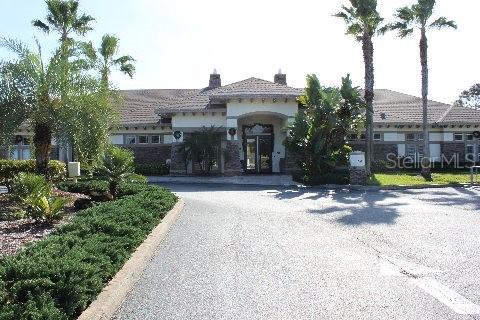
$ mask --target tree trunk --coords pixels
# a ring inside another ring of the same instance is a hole
[[[50,127],[48,124],[40,123],[36,123],[34,129],[34,135],[33,139],[35,150],[36,165],[36,169],[37,173],[43,175],[48,176],[48,166],[50,159],[52,132]]]
[[[422,94],[423,116],[423,156],[421,164],[422,170],[422,176],[427,180],[432,180],[430,165],[431,167],[430,156],[429,139],[428,116],[428,86],[429,82],[428,77],[428,43],[426,35],[426,28],[422,26],[421,33],[420,48],[420,52],[422,75]]]
[[[371,166],[373,159],[373,111],[374,89],[374,67],[373,60],[374,50],[372,38],[372,34],[368,30],[364,30],[364,34],[362,42],[362,46],[365,68],[365,91],[366,113],[365,137],[366,151],[366,156],[365,154],[367,176],[371,176]]]

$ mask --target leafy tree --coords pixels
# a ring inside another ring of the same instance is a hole
[[[371,165],[373,158],[373,111],[374,89],[374,47],[372,39],[378,31],[383,20],[377,10],[377,0],[350,0],[351,7],[342,6],[342,11],[336,14],[335,16],[343,19],[347,26],[346,34],[352,36],[358,41],[362,43],[363,54],[365,69],[365,92],[364,96],[366,104],[366,123],[365,127],[366,131],[366,169],[369,176],[371,172]]]
[[[103,165],[101,166],[99,171],[102,176],[109,182],[109,191],[113,198],[116,199],[118,192],[118,187],[121,182],[130,177],[134,175],[134,156],[132,151],[125,149],[112,146],[106,150],[104,157]]]
[[[0,125],[0,136],[2,144],[9,144],[11,135],[23,124],[31,126],[33,133],[33,141],[37,173],[47,174],[51,148],[52,137],[56,137],[59,143],[73,142],[77,151],[90,147],[94,138],[100,137],[103,142],[109,137],[104,135],[93,135],[90,139],[86,139],[90,131],[98,125],[102,126],[101,132],[105,133],[111,123],[113,111],[108,93],[102,90],[100,80],[92,76],[74,61],[65,60],[63,55],[66,51],[60,48],[47,62],[43,61],[40,46],[38,52],[34,52],[18,41],[12,40],[0,39],[0,46],[8,49],[18,56],[13,60],[0,62],[0,115],[8,117],[10,124]],[[67,51],[68,55],[74,57],[76,53],[73,47]],[[102,114],[106,117],[92,119],[92,115]]]
[[[455,104],[459,106],[474,108],[480,108],[480,84],[476,84],[469,88],[469,89],[462,92]]]
[[[91,24],[95,19],[89,15],[78,13],[79,1],[73,0],[61,1],[63,0],[46,0],[48,11],[46,22],[37,19],[32,21],[32,25],[47,33],[54,31],[61,34],[60,41],[64,44],[71,40],[71,34],[74,33],[82,36],[92,29]]]
[[[342,78],[342,84],[340,88],[328,88],[321,85],[316,75],[308,75],[305,95],[300,98],[300,102],[306,108],[297,114],[294,122],[289,128],[290,134],[285,143],[288,150],[298,156],[300,166],[306,180],[312,181],[324,174],[333,170],[337,164],[345,163],[351,150],[346,141],[346,135],[363,123],[362,116],[365,105],[358,88],[353,87],[349,76]]]
[[[431,19],[434,11],[436,0],[417,0],[417,3],[409,7],[403,7],[398,9],[395,15],[396,21],[385,26],[381,31],[383,33],[389,31],[397,31],[400,38],[404,38],[413,34],[416,28],[420,31],[420,53],[422,84],[423,123],[423,145],[422,174],[427,180],[431,180],[429,139],[428,120],[428,93],[429,77],[428,68],[428,50],[427,29],[432,28],[440,29],[447,28],[458,28],[455,22],[444,17],[440,17],[432,22]]]
[[[219,153],[220,139],[217,128],[214,125],[209,128],[203,127],[201,131],[194,132],[191,136],[185,138],[181,151],[184,155],[184,160],[187,165],[190,162],[197,163],[199,166],[202,174],[206,175],[210,174],[212,168],[216,162]]]

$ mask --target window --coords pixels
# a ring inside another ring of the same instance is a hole
[[[415,134],[413,133],[407,133],[405,136],[407,141],[414,141],[415,139]]]
[[[126,136],[126,139],[125,140],[127,145],[136,144],[136,137],[134,136]]]
[[[455,133],[454,136],[454,141],[463,141],[463,133]]]
[[[407,145],[406,148],[406,156],[412,159],[415,159],[416,154],[416,150],[415,145]]]
[[[379,133],[374,133],[373,138],[374,141],[381,141],[381,134]]]
[[[473,154],[475,153],[474,149],[474,145],[467,145],[466,148],[466,153],[469,154]]]
[[[357,140],[358,137],[357,134],[350,134],[347,136],[347,140],[351,140],[352,141]]]
[[[148,144],[148,136],[146,135],[140,135],[139,138],[139,143],[142,144]]]
[[[466,134],[466,140],[469,141],[473,141],[474,139],[474,138],[473,134],[469,133],[471,134]]]
[[[423,141],[423,133],[419,133],[417,136],[417,140],[422,141]]]
[[[151,143],[154,144],[159,144],[161,140],[159,135],[153,135],[149,138],[151,139]]]
[[[360,140],[362,140],[362,141],[366,139],[366,134],[362,133],[360,136]]]

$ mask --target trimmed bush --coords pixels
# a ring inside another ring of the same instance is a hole
[[[135,184],[137,192],[114,202],[108,202],[80,212],[70,223],[59,228],[49,237],[28,247],[16,255],[0,259],[0,319],[76,319],[98,295],[106,283],[116,274],[132,253],[144,240],[151,231],[174,205],[177,199],[169,190],[143,184]],[[134,187],[130,186],[132,193]]]
[[[10,186],[12,179],[20,173],[36,173],[36,164],[35,160],[0,160],[0,184]],[[62,162],[54,160],[49,162],[49,173],[48,180],[52,182],[56,182],[60,181],[64,179],[66,175],[66,165]]]
[[[170,173],[170,165],[166,164],[135,164],[135,172],[139,174],[146,175],[156,175],[160,176],[167,175]]]

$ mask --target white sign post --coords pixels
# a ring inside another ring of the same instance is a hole
[[[349,167],[350,175],[350,185],[366,185],[367,181],[367,178],[365,162],[365,153],[360,151],[355,151],[350,154],[350,169]]]

